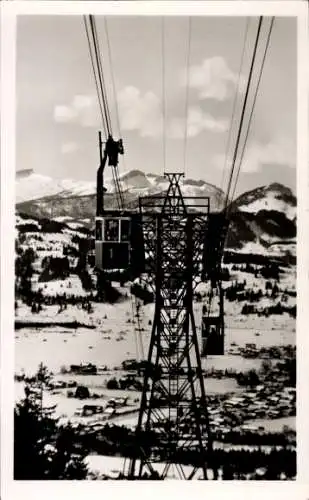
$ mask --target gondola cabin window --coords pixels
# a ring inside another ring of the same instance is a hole
[[[104,241],[107,242],[119,242],[120,240],[120,220],[118,219],[105,219],[104,222]]]
[[[103,221],[102,219],[98,219],[96,220],[95,229],[95,235],[96,241],[102,241],[102,237],[103,233],[102,229],[103,225]]]
[[[96,220],[96,267],[104,271],[117,270],[124,270],[128,269],[130,262],[131,242],[130,244],[131,233],[130,235],[131,223],[130,218],[126,217],[104,217]]]
[[[130,220],[128,219],[121,219],[120,222],[120,241],[125,242],[129,242],[130,240]]]

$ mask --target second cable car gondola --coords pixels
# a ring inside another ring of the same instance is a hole
[[[209,215],[208,222],[208,226],[205,233],[205,237],[203,249],[203,279],[212,281],[215,285],[220,280],[221,266],[221,262],[225,238],[226,232],[227,234],[228,222],[225,213],[213,213]]]
[[[202,356],[220,356],[224,355],[224,328],[222,323],[223,319],[219,316],[205,316],[202,320]]]
[[[224,293],[221,285],[219,285],[217,289],[218,293],[219,304],[219,309],[217,314],[211,314],[210,309],[208,312],[206,306],[203,307],[202,328],[201,327],[202,333],[202,356],[221,356],[225,354],[225,340],[224,317]]]

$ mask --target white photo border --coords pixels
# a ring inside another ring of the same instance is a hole
[[[158,495],[169,496],[176,495],[196,498],[207,493],[213,499],[249,497],[253,499],[264,497],[275,499],[309,499],[309,362],[309,334],[307,328],[309,317],[309,213],[308,104],[309,87],[308,82],[309,43],[308,34],[308,2],[287,1],[167,1],[146,1],[22,1],[2,2],[1,7],[1,203],[1,387],[1,493],[3,500],[26,498],[33,500],[47,498],[83,499],[88,496],[92,498],[120,498],[135,499],[138,493],[154,499]],[[13,481],[13,474],[14,338],[14,280],[15,196],[15,162],[16,38],[17,15],[81,15],[87,13],[102,15],[140,15],[179,16],[196,15],[219,16],[293,16],[297,18],[298,55],[297,76],[298,97],[297,114],[297,311],[297,480],[293,482],[243,482],[237,481],[225,482],[155,482],[150,486],[149,481],[128,482],[124,481]]]

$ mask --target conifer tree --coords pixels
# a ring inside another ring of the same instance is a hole
[[[45,479],[52,480],[61,479],[70,480],[86,479],[88,471],[84,459],[87,453],[85,449],[81,450],[78,446],[78,436],[76,431],[70,424],[59,426],[53,409],[44,408],[42,401],[42,388],[51,377],[45,366],[40,365],[39,370],[34,379],[34,383],[25,387],[25,398],[16,405],[14,412],[14,480],[38,480]],[[39,393],[36,387],[39,382]]]

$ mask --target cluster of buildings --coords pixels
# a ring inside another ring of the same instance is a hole
[[[238,346],[234,343],[233,343],[228,351],[228,354],[235,355],[239,355],[245,358],[252,358],[267,359],[271,360],[276,359],[280,359],[295,356],[295,347],[290,345],[282,346],[259,347],[254,343],[246,343],[244,347]],[[259,335],[257,332],[257,336]]]
[[[279,389],[270,385],[260,385],[249,391],[244,392],[239,396],[235,396],[229,397],[218,404],[211,404],[209,411],[211,425],[215,430],[219,430],[223,434],[229,432],[236,427],[242,430],[255,432],[260,431],[264,432],[264,427],[251,425],[249,430],[246,422],[250,420],[261,419],[272,419],[291,416],[294,416],[296,411],[296,389],[292,387],[287,387]]]
[[[103,404],[85,404],[81,407],[76,410],[74,414],[76,416],[83,417],[87,417],[96,415],[101,414],[107,419],[111,417],[116,414],[118,408],[122,408],[126,406],[128,398],[120,397],[115,397],[117,398],[112,398],[108,400]]]

